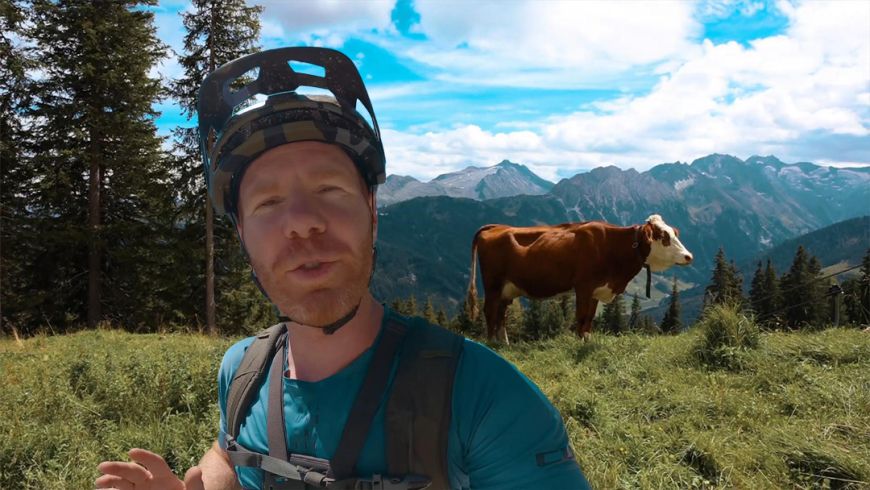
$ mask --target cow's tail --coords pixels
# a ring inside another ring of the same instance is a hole
[[[487,225],[480,228],[475,234],[472,241],[471,256],[470,278],[467,293],[466,303],[469,310],[469,314],[472,321],[476,321],[478,314],[476,280],[477,250],[477,243],[481,232],[491,227],[493,225]]]

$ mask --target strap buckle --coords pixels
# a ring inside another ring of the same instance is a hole
[[[431,483],[431,479],[425,476],[412,474],[406,475],[402,477],[392,477],[375,474],[370,478],[358,478],[353,488],[355,490],[421,490],[427,488]]]

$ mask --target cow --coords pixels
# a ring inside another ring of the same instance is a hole
[[[471,268],[467,297],[472,319],[477,319],[476,267],[478,252],[484,292],[484,309],[488,338],[508,343],[505,322],[506,309],[517,296],[539,299],[547,298],[573,289],[575,293],[576,315],[576,333],[587,341],[591,334],[592,323],[599,300],[607,304],[624,291],[628,283],[644,267],[654,272],[664,271],[673,265],[689,265],[694,257],[680,242],[678,230],[666,224],[660,215],[653,214],[641,225],[622,227],[599,221],[593,221],[546,226],[518,227],[496,224],[485,225],[476,232],[472,241]]]

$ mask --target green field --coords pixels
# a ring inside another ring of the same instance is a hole
[[[729,351],[724,363],[703,363],[694,352],[703,338],[699,331],[671,337],[601,336],[586,345],[569,334],[538,344],[519,344],[500,350],[548,394],[564,416],[578,460],[595,488],[870,488],[870,334],[856,329],[831,329],[817,332],[761,333],[756,347]],[[218,420],[215,377],[223,351],[234,341],[186,334],[139,335],[103,330],[62,336],[30,338],[20,343],[6,338],[0,342],[0,489],[91,489],[99,460],[123,458],[129,447],[144,447],[163,454],[178,473],[195,463],[215,437]]]

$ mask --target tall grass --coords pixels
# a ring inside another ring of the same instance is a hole
[[[755,341],[752,326],[711,341],[709,330],[699,329],[673,337],[599,336],[586,345],[569,334],[541,344],[519,344],[501,351],[548,394],[564,417],[578,460],[595,488],[870,488],[870,335],[854,329],[834,329],[809,333],[759,333]],[[712,366],[698,352],[705,348],[716,353]]]
[[[723,367],[699,357],[698,348],[732,344],[707,339],[708,332],[699,329],[673,337],[599,336],[587,344],[568,334],[539,343],[519,343],[500,351],[541,387],[562,413],[578,460],[595,488],[870,488],[870,335],[857,330],[833,329],[818,332],[762,333],[736,352],[737,363]],[[146,447],[164,455],[179,474],[195,463],[217,435],[216,373],[222,354],[232,341],[193,335],[136,335],[110,331],[94,331],[65,336],[32,338],[19,345],[13,340],[0,340],[0,489],[91,489],[98,461],[125,458],[128,447]]]
[[[217,435],[216,384],[218,363],[229,342],[195,335],[136,335],[110,331],[91,331],[70,335],[27,339],[21,347],[11,340],[0,343],[0,489],[93,489],[97,462],[109,459],[127,459],[126,452],[130,447],[146,447],[165,455],[170,464],[180,470],[196,463]]]
[[[735,307],[718,304],[709,308],[696,326],[702,337],[695,348],[695,354],[701,362],[709,366],[730,369],[739,369],[744,366],[745,354],[758,346],[760,335],[760,331],[753,318],[745,314]]]

